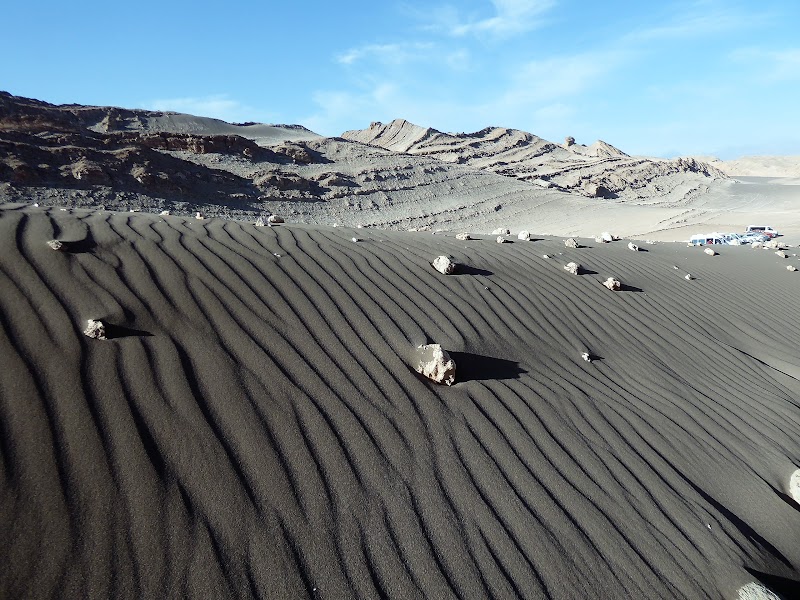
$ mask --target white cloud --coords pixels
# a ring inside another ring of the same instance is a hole
[[[432,43],[415,42],[417,43],[370,44],[350,49],[335,57],[336,62],[346,65],[350,65],[362,60],[373,59],[383,63],[399,64],[424,58],[433,47]]]
[[[268,122],[272,120],[265,113],[231,98],[226,93],[206,96],[158,99],[143,103],[144,107],[150,110],[161,111],[170,111],[189,114],[198,116],[215,118],[229,122],[241,122],[259,120]]]
[[[665,40],[700,37],[768,24],[773,16],[766,12],[759,13],[743,11],[729,5],[711,1],[698,1],[693,3],[679,14],[673,15],[666,24],[651,27],[647,27],[631,32],[621,39],[625,42],[649,42],[659,40]]]
[[[549,10],[556,4],[556,0],[490,0],[494,11],[493,16],[486,18],[466,18],[452,6],[442,6],[433,10],[433,24],[427,28],[445,32],[450,35],[457,36],[464,36],[470,34],[486,34],[498,37],[506,37],[526,32],[539,27],[542,23],[542,15]]]

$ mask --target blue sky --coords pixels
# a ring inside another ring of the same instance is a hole
[[[556,142],[571,134],[580,144],[602,139],[630,153],[663,156],[703,154],[732,158],[745,154],[800,154],[800,0],[603,0],[467,0],[449,3],[427,0],[267,2],[141,1],[134,3],[9,0],[3,11],[3,33],[0,37],[0,89],[54,103],[75,103],[172,110],[236,121],[300,123],[321,134],[332,135],[399,117],[444,131],[471,132],[490,125],[518,128]]]

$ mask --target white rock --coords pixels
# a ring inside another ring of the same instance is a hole
[[[39,207],[39,203],[33,203],[34,208],[35,207]]]
[[[256,220],[254,224],[258,227],[263,227],[267,225],[267,223],[263,217],[259,216]]]
[[[87,322],[87,329],[83,332],[85,336],[95,339],[106,340],[105,326],[103,322],[99,320],[95,320],[89,319]]]
[[[717,255],[717,252],[711,248],[706,248],[704,251],[704,253],[710,256],[714,256]]]
[[[62,251],[66,249],[64,244],[60,241],[56,240],[51,240],[47,242],[47,244],[51,249],[58,251]]]
[[[531,236],[530,232],[526,230],[521,230],[523,231],[520,231],[517,237],[519,240],[526,241],[530,241],[531,237]]]
[[[610,290],[615,291],[619,291],[621,288],[621,282],[618,280],[610,277],[602,284]]]
[[[564,241],[565,247],[570,248],[579,248],[579,245],[577,241],[573,238],[568,238],[568,239]]]
[[[354,237],[350,239],[352,240],[350,241],[355,242],[357,243],[362,241],[362,239],[360,238]]]
[[[778,251],[774,253],[776,254],[776,255],[782,258],[788,258],[788,254],[781,250]]]
[[[800,469],[796,469],[790,478],[789,487],[789,495],[800,505]]]
[[[792,271],[793,272],[799,270],[793,265],[789,265],[786,267],[788,271]]]
[[[500,244],[505,243],[506,241],[505,237],[503,235],[499,235],[496,239],[496,242]]]
[[[200,212],[196,212],[195,218],[199,220],[205,219],[204,218],[204,217]]]
[[[583,359],[584,360],[591,363],[592,361],[591,356],[588,352],[584,352],[580,355]]]
[[[457,240],[463,241],[467,241],[472,239],[469,233],[463,232],[465,233],[459,233],[455,236]]]
[[[449,386],[453,384],[455,380],[456,367],[455,363],[450,357],[448,353],[438,344],[421,345],[417,349],[417,358],[416,371],[431,380],[437,383],[443,383]]]
[[[172,213],[168,210],[164,210],[159,213],[161,217],[162,216],[168,216]]]
[[[544,253],[543,258],[547,259],[551,259],[552,257],[551,255],[545,254]]]
[[[333,223],[333,227],[335,228],[338,227],[338,223]]]
[[[750,244],[751,248],[755,249],[759,249],[763,248],[763,244],[761,242],[755,241]]]
[[[506,228],[498,228],[493,231],[491,235],[508,235],[510,234],[510,230]]]
[[[761,583],[751,582],[738,589],[738,600],[780,600],[780,597],[775,594]]]
[[[570,262],[563,268],[572,274],[578,275],[581,269],[581,265],[578,265],[580,264],[574,262]]]
[[[452,257],[443,255],[438,257],[433,261],[432,265],[436,270],[443,274],[447,275],[452,274],[456,270],[457,264]]]
[[[775,249],[780,249],[783,245],[775,239],[771,239],[763,244],[764,248]]]
[[[627,248],[635,252],[638,252],[640,247],[632,242],[629,242]]]
[[[687,273],[684,278],[688,281],[694,280],[695,278],[694,276],[688,273]]]
[[[267,222],[270,223],[275,224],[284,223],[284,219],[282,217],[273,214],[268,217]]]
[[[615,236],[614,236],[608,232],[604,232],[600,234],[600,237],[603,242],[607,243],[611,242],[615,240]]]

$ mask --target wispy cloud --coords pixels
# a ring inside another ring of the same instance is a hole
[[[144,103],[144,107],[150,110],[186,113],[198,116],[215,118],[230,122],[237,122],[259,120],[271,121],[272,119],[261,111],[233,99],[226,94],[217,94],[205,96],[170,98],[152,100]]]
[[[400,64],[415,60],[423,59],[429,51],[433,48],[433,44],[428,42],[411,42],[407,43],[370,44],[352,48],[334,57],[337,62],[344,65],[350,65],[363,60],[375,60],[382,63]]]
[[[774,83],[792,81],[800,81],[800,48],[794,48],[778,50],[766,50],[758,48],[747,48],[737,50],[731,54],[731,58],[738,63],[751,67],[759,80]]]
[[[498,37],[505,37],[520,34],[537,28],[543,24],[542,16],[556,4],[556,0],[490,0],[494,14],[489,17],[480,18],[472,16],[466,16],[461,12],[451,5],[444,5],[430,11],[427,15],[433,15],[432,21],[426,28],[441,31],[453,36],[463,36],[471,34],[483,34]]]

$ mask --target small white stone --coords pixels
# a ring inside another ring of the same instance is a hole
[[[160,216],[168,216],[172,213],[168,210],[164,210],[160,212]]]
[[[267,220],[269,222],[267,223],[277,224],[284,223],[284,219],[282,217],[273,214],[269,216]]]
[[[581,267],[582,266],[577,263],[573,262],[571,262],[564,266],[564,269],[568,271],[569,273],[577,275],[580,273]]]
[[[583,359],[584,360],[591,363],[592,361],[591,355],[587,352],[583,352],[581,355],[581,356]]]
[[[517,238],[522,241],[530,241],[531,237],[531,236],[530,232],[526,230],[521,230],[518,235]]]
[[[796,469],[793,473],[790,478],[789,485],[789,495],[800,505],[800,469]]]
[[[47,242],[47,244],[50,248],[57,251],[61,251],[65,250],[65,246],[64,245],[61,241],[55,240],[51,240]]]
[[[793,272],[798,270],[796,266],[791,265],[786,266],[787,270]]]
[[[433,261],[432,265],[436,270],[443,274],[448,275],[453,273],[456,269],[457,265],[452,257],[443,255],[438,257]]]
[[[455,236],[457,240],[462,241],[467,241],[472,239],[469,233],[463,232],[465,233],[459,233]]]
[[[361,242],[363,240],[360,238],[355,237],[351,238],[351,241],[357,243],[357,242]]]
[[[610,277],[602,284],[610,290],[615,291],[619,291],[621,288],[621,282],[618,280]]]
[[[568,239],[564,241],[565,247],[570,248],[575,248],[575,249],[579,248],[579,245],[577,241],[573,238],[568,238]]]
[[[738,589],[738,600],[780,600],[780,597],[775,594],[761,583],[751,582]]]
[[[497,243],[501,244],[506,242],[506,240],[504,236],[500,235],[501,236],[497,236],[496,241]]]
[[[199,212],[197,212],[195,216],[196,219],[200,220],[204,219],[204,216]]]
[[[103,322],[99,320],[95,320],[89,319],[87,322],[87,328],[83,331],[84,335],[90,338],[103,340],[107,339],[105,330],[105,326]]]
[[[613,241],[617,238],[608,232],[604,232],[600,234],[601,241],[605,243],[608,243]]]
[[[687,273],[684,278],[688,281],[694,280],[695,278],[694,276],[688,273]]]
[[[710,256],[714,256],[717,255],[717,252],[711,248],[706,248],[704,251],[704,253]]]
[[[781,250],[777,251],[774,253],[781,258],[788,258],[788,254]]]
[[[263,227],[267,224],[262,216],[259,216],[256,220],[254,224],[258,227]]]
[[[627,249],[634,251],[634,252],[638,252],[640,247],[632,242],[629,242],[627,247],[629,248]]]
[[[544,254],[543,257],[545,259],[551,259],[552,257],[552,256],[548,254]]]
[[[510,235],[510,230],[506,228],[498,228],[493,231],[491,235]]]

